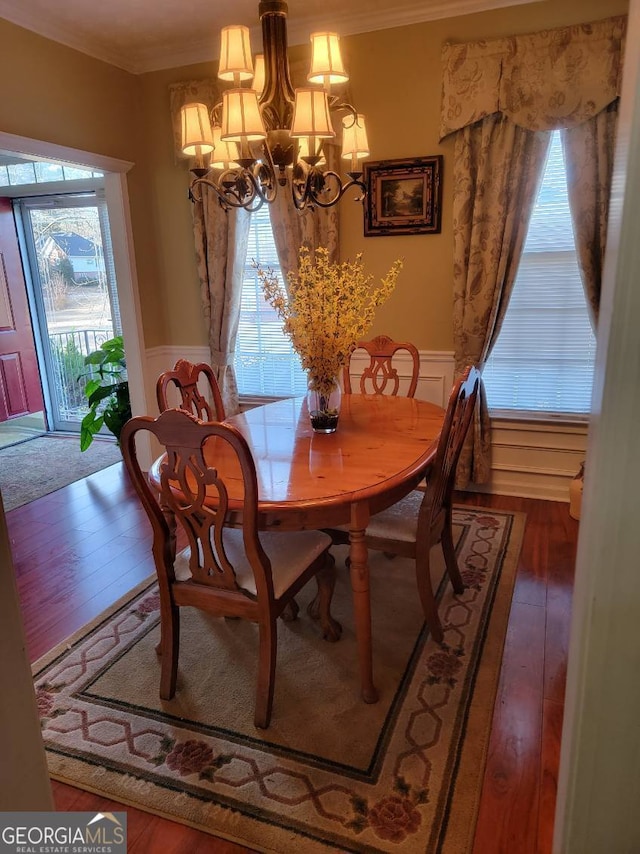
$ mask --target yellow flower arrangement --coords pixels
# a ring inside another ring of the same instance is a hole
[[[376,308],[386,301],[394,290],[403,262],[399,259],[394,262],[378,288],[372,289],[373,275],[365,273],[361,253],[357,253],[354,262],[330,263],[328,248],[319,248],[312,252],[304,245],[299,251],[299,271],[287,276],[288,295],[274,271],[255,265],[266,298],[283,321],[284,332],[290,338],[314,389],[325,396],[330,393],[343,365],[347,362],[356,344],[369,329],[373,321]]]

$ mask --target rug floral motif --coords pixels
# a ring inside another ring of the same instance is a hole
[[[381,705],[367,706],[359,701],[355,647],[349,625],[349,584],[344,584],[344,667],[350,679],[333,691],[329,682],[337,673],[331,657],[339,645],[324,644],[299,620],[279,628],[287,642],[279,649],[274,720],[268,731],[255,730],[250,723],[254,674],[248,675],[235,687],[236,671],[246,667],[242,642],[232,653],[223,679],[208,681],[208,669],[216,671],[216,645],[224,635],[232,645],[240,636],[239,621],[210,621],[183,633],[180,663],[184,672],[174,701],[158,700],[159,670],[152,653],[158,638],[159,599],[154,582],[148,583],[33,666],[42,727],[51,776],[264,851],[446,852],[464,854],[471,846],[511,595],[524,524],[521,514],[458,507],[455,512],[458,557],[466,590],[456,597],[445,580],[439,585],[440,611],[445,631],[444,644],[434,643],[419,616],[401,616],[414,608],[412,562],[371,555],[372,587],[378,573],[392,580],[380,599],[389,600],[401,574],[406,573],[407,601],[384,627],[388,635],[379,648],[394,647],[393,628],[409,622],[403,664],[391,678],[382,677]],[[213,640],[196,685],[189,682],[184,656],[210,629]],[[307,689],[303,677],[287,678],[288,655],[302,657],[316,669]],[[227,692],[238,700],[237,726],[232,714],[215,711]],[[248,635],[246,661],[258,656],[253,636]],[[326,733],[326,750],[319,735],[305,739],[305,719],[311,732]],[[330,746],[339,732],[343,740],[337,757]],[[374,637],[379,603],[373,601]],[[299,724],[287,731],[289,716]],[[295,646],[308,643],[308,653]]]

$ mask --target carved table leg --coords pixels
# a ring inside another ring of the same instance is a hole
[[[355,625],[361,680],[361,694],[365,703],[374,703],[378,701],[378,693],[373,683],[370,589],[369,582],[368,552],[365,542],[365,533],[369,518],[368,504],[364,503],[352,504],[351,513],[350,538],[350,574],[354,603]]]

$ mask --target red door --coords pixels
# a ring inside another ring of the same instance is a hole
[[[0,422],[33,412],[41,412],[44,407],[37,360],[25,285],[12,208],[10,200],[0,198]]]

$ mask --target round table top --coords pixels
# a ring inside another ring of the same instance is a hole
[[[256,467],[260,512],[274,518],[297,512],[313,516],[308,527],[318,524],[318,513],[329,513],[326,525],[348,520],[348,508],[353,502],[364,501],[385,506],[384,496],[404,491],[408,491],[416,485],[433,459],[444,417],[444,410],[433,403],[403,397],[353,394],[343,396],[338,428],[334,434],[314,433],[311,427],[305,397],[291,398],[251,409],[226,420],[240,430],[248,442]],[[205,443],[205,459],[224,476],[227,457],[215,437]],[[153,464],[150,474],[151,481],[158,484],[160,459]],[[233,494],[234,479],[227,483],[232,504],[242,496]],[[284,523],[286,527],[299,527],[299,520]]]

